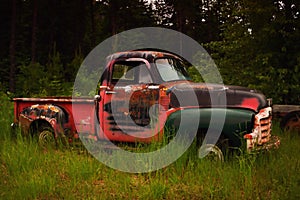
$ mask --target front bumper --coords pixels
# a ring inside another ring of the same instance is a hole
[[[256,147],[256,150],[268,150],[275,149],[279,148],[280,144],[280,138],[277,136],[271,136],[269,141],[266,143],[265,143],[262,145]]]

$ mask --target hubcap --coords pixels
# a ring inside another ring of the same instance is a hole
[[[42,131],[39,135],[39,143],[41,146],[52,145],[55,143],[55,140],[52,132],[48,130],[46,130]]]
[[[198,150],[198,157],[207,159],[213,161],[219,161],[223,162],[224,161],[224,157],[222,152],[220,148],[218,146],[211,144],[204,144],[206,145],[202,145]]]

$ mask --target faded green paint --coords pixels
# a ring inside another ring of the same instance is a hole
[[[253,111],[245,109],[239,109],[233,108],[235,109],[225,108],[194,108],[190,109],[186,109],[177,111],[171,114],[168,118],[166,124],[167,129],[172,130],[177,130],[179,125],[188,131],[190,127],[195,127],[194,120],[189,123],[180,124],[181,117],[186,116],[191,119],[193,119],[200,116],[198,130],[205,130],[209,127],[211,118],[212,112],[214,112],[214,123],[212,127],[221,126],[223,127],[222,131],[222,135],[230,140],[230,146],[236,147],[241,146],[241,142],[244,134],[252,132],[253,126],[253,116],[256,114]],[[218,117],[218,116],[225,116],[225,121],[224,123],[222,117]]]

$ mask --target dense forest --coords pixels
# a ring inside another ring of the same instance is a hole
[[[213,58],[220,70],[224,83],[252,87],[262,91],[276,103],[300,103],[300,4],[299,0],[206,0],[127,0],[68,0],[2,0],[0,7],[0,21],[1,26],[0,35],[0,90],[12,96],[71,95],[73,82],[79,67],[85,56],[98,44],[113,35],[132,28],[155,26],[169,28],[184,33],[203,45]]]

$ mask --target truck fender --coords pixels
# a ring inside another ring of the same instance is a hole
[[[59,137],[64,135],[63,126],[63,124],[66,120],[66,113],[59,107],[51,104],[47,104],[43,105],[36,104],[26,108],[21,112],[20,117],[27,119],[29,131],[38,131],[41,126],[45,127],[46,126],[50,127],[54,130],[53,131],[55,138]]]

